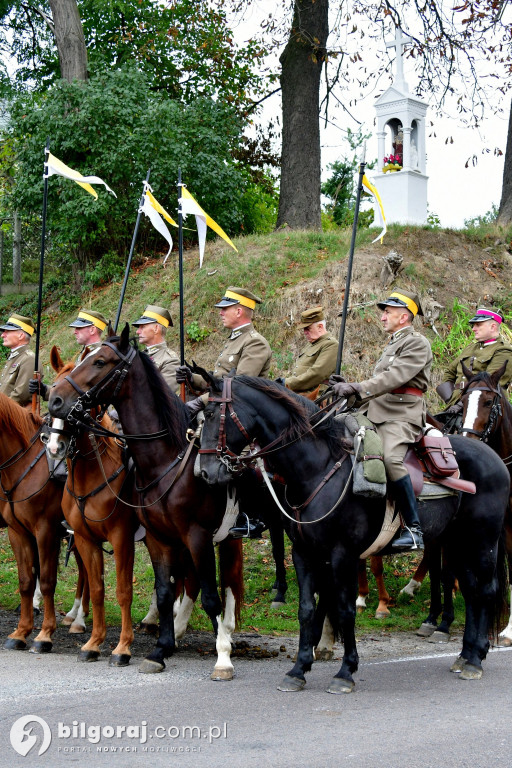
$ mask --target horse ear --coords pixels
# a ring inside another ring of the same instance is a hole
[[[109,319],[107,329],[107,338],[111,337],[111,336],[115,335],[115,333],[111,322]]]
[[[126,322],[120,337],[119,350],[123,352],[127,350],[129,346],[129,338],[130,326]]]
[[[508,363],[508,361],[504,361],[506,362],[497,370],[491,375],[492,383],[493,381],[493,386],[496,387],[499,383],[506,370]]]
[[[466,381],[469,381],[473,376],[473,372],[465,366],[464,362],[461,363],[462,367],[462,371]]]
[[[60,349],[54,345],[51,350],[50,355],[50,363],[54,371],[58,373],[61,371],[65,364],[60,355]]]

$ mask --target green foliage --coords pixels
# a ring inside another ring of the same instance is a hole
[[[278,193],[272,184],[270,192],[267,185],[257,184],[250,182],[247,186],[241,200],[241,208],[243,216],[243,220],[242,227],[245,234],[256,233],[269,233],[274,230],[277,218],[278,200]]]
[[[202,328],[196,320],[195,320],[185,327],[187,336],[191,342],[199,342],[204,341],[210,334],[210,329],[203,327]]]
[[[464,220],[464,227],[469,230],[480,229],[490,224],[495,224],[497,220],[499,212],[499,207],[495,204],[493,204],[491,210],[487,212],[483,215]]]
[[[241,124],[233,108],[202,97],[187,105],[181,105],[164,94],[152,92],[147,77],[129,64],[115,71],[103,71],[86,83],[61,81],[47,94],[23,94],[12,102],[10,128],[17,171],[10,199],[25,214],[40,208],[42,196],[42,167],[46,137],[51,136],[51,152],[72,168],[86,174],[100,175],[117,194],[117,199],[99,188],[97,201],[71,181],[56,176],[49,180],[48,225],[53,253],[67,251],[82,269],[112,250],[124,259],[128,251],[143,181],[151,166],[151,184],[158,200],[172,213],[177,207],[176,179],[181,166],[184,181],[206,211],[229,233],[236,232],[244,219],[241,201],[246,185],[246,173],[230,157],[230,149],[240,138]],[[149,223],[142,221],[142,241],[148,247],[163,248],[162,240]]]
[[[437,358],[442,358],[446,360],[451,360],[466,346],[470,343],[473,337],[468,321],[469,317],[471,316],[469,308],[464,305],[456,298],[453,304],[448,332],[443,339],[437,335],[432,341],[432,351]],[[448,318],[442,316],[441,319],[447,321]]]
[[[429,211],[427,218],[427,225],[432,228],[437,229],[441,228],[441,224],[439,216],[434,212]]]

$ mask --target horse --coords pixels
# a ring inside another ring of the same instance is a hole
[[[491,447],[506,464],[512,480],[512,406],[499,382],[506,369],[506,364],[494,373],[482,372],[473,375],[463,364],[463,372],[467,382],[461,396],[463,407],[463,421],[461,430],[462,436],[482,441]],[[500,635],[500,644],[508,647],[512,646],[512,495],[509,500],[505,522],[506,543],[510,589],[510,614],[508,624]]]
[[[89,429],[96,429],[86,409],[110,402],[116,407],[123,432],[135,465],[140,508],[138,515],[146,530],[146,542],[154,570],[160,622],[160,633],[155,647],[142,662],[139,670],[146,673],[161,672],[165,667],[164,659],[170,657],[175,649],[173,614],[176,572],[185,558],[194,570],[201,590],[201,601],[216,633],[218,658],[211,676],[213,680],[231,680],[234,672],[230,657],[232,633],[239,618],[243,593],[242,544],[240,540],[225,539],[218,545],[220,577],[224,606],[218,594],[213,534],[221,525],[226,505],[226,489],[211,489],[193,473],[197,449],[193,442],[187,443],[189,410],[170,390],[147,354],[130,344],[128,324],[119,336],[114,336],[110,327],[107,340],[78,364],[72,372],[52,385],[49,401],[49,410],[53,417],[85,423]]]
[[[8,535],[17,563],[20,599],[20,614],[16,630],[9,635],[4,644],[4,648],[12,650],[22,650],[27,648],[27,640],[34,627],[33,598],[38,574],[43,598],[43,619],[40,631],[33,641],[30,650],[36,653],[49,653],[52,649],[52,637],[56,627],[54,596],[57,578],[58,560],[61,541],[63,535],[61,502],[63,486],[50,475],[44,449],[39,440],[44,420],[0,393],[0,429],[3,437],[0,443],[0,500],[2,504],[1,514],[8,527]]]
[[[357,588],[357,566],[360,556],[379,535],[385,513],[385,501],[355,496],[352,491],[349,449],[338,420],[320,414],[317,407],[274,382],[238,375],[222,382],[210,377],[210,395],[201,437],[201,475],[212,487],[225,485],[250,460],[264,460],[270,471],[278,472],[286,482],[285,526],[293,546],[293,559],[299,585],[299,649],[295,664],[278,686],[279,690],[294,692],[303,688],[314,659],[313,650],[320,636],[323,619],[327,615],[336,634],[342,636],[344,645],[343,663],[327,689],[331,693],[350,693],[354,688],[353,673],[359,668],[355,636],[355,604]],[[506,575],[502,529],[510,482],[506,469],[494,452],[485,445],[454,436],[451,441],[457,456],[462,477],[472,479],[476,489],[474,496],[468,493],[418,503],[425,540],[439,540],[451,555],[466,604],[466,621],[461,654],[451,669],[463,679],[479,679],[482,675],[482,662],[489,648],[489,634],[499,622],[504,603]],[[241,456],[242,449],[249,441],[253,446],[253,457]]]

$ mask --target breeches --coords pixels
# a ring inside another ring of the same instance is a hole
[[[383,444],[384,462],[387,475],[390,481],[394,482],[407,475],[408,473],[403,464],[406,452],[411,444],[415,442],[422,428],[406,422],[394,421],[389,421],[381,424],[375,424],[377,432],[381,439]]]

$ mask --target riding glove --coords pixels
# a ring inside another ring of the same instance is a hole
[[[187,383],[192,383],[192,374],[190,368],[186,365],[180,365],[176,370],[176,380],[178,384]]]
[[[338,397],[347,399],[352,396],[359,396],[361,389],[359,383],[353,383],[341,382],[339,383],[334,383],[333,387],[334,394]]]
[[[49,387],[42,380],[36,379],[30,379],[28,385],[28,389],[30,394],[39,394],[44,400],[48,400],[48,391]]]

